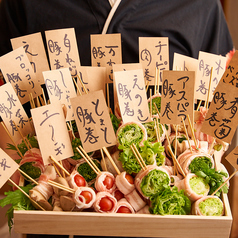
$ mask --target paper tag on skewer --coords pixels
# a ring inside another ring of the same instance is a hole
[[[36,78],[39,85],[44,84],[44,79],[41,71],[45,71],[49,70],[49,66],[42,38],[40,31],[39,33],[32,34],[15,38],[11,39],[11,43],[14,50],[22,46],[24,48],[28,58],[33,68],[34,73],[36,73]]]
[[[33,121],[36,132],[37,138],[42,155],[43,161],[45,165],[51,163],[49,156],[52,156],[58,161],[65,159],[74,155],[66,123],[63,112],[61,102],[57,102],[51,104],[33,109],[31,111]]]
[[[206,115],[205,120],[202,125],[201,132],[205,133],[228,143],[230,144],[237,127],[238,115],[237,110],[238,96],[237,98],[238,93],[238,89],[232,85],[224,83],[225,82],[220,81],[214,93],[213,99],[210,105],[208,113]]]
[[[124,71],[132,70],[143,69],[142,64],[140,63],[128,63],[126,64],[117,64],[113,65],[113,72]],[[116,89],[116,85],[114,82],[113,87],[114,104],[114,110],[116,110],[118,102],[117,94]]]
[[[17,142],[21,139],[21,135],[17,132],[17,128],[15,127],[14,122],[20,129],[24,137],[25,136],[33,131],[32,130],[32,129],[28,118],[26,113],[17,96],[11,84],[10,83],[6,83],[0,87],[0,115],[8,130],[14,141]]]
[[[108,68],[107,69],[107,74],[106,83],[112,83],[113,81],[113,75],[112,66],[115,64],[121,64],[122,62],[121,38],[121,34],[117,33],[118,34],[99,34],[91,35],[91,62],[92,66],[102,67],[101,66]]]
[[[212,99],[213,95],[213,93],[219,82],[225,70],[226,64],[226,57],[200,51],[199,54],[198,62],[198,66],[195,83],[195,99],[205,100],[206,102],[209,88],[209,84],[211,73],[211,68],[213,68],[211,83],[209,99],[209,103]]]
[[[195,73],[195,79],[196,77],[196,72],[198,68],[198,60],[194,58],[183,55],[178,53],[174,53],[173,66],[173,70],[176,71],[180,71],[178,70],[185,71],[194,71]]]
[[[106,67],[98,67],[84,66],[80,66],[79,69],[79,75],[84,85],[88,92],[92,92],[102,90],[105,96],[105,92],[106,74]],[[77,83],[81,91],[81,92],[85,93],[84,90],[84,89],[78,79],[77,82]]]
[[[76,97],[76,93],[71,75],[69,69],[70,68],[62,68],[62,69],[47,71],[43,72],[45,83],[47,90],[51,103],[56,103],[54,102],[60,101],[60,102],[67,107],[66,121],[69,121],[74,120],[73,110],[71,105],[70,98],[75,97]]]
[[[116,144],[116,137],[113,128],[105,98],[102,90],[97,91],[70,99],[71,101],[75,116],[75,118],[81,141],[83,145],[84,150],[88,153],[102,148],[112,146]]]
[[[0,189],[13,174],[19,167],[19,165],[7,154],[0,148]]]
[[[114,72],[117,95],[119,103],[122,118],[124,123],[132,121],[138,121],[142,123],[151,121],[151,119],[146,95],[144,79],[143,74],[143,69],[138,69],[140,70],[136,70],[122,71]]]
[[[169,46],[168,37],[139,37],[139,62],[143,64],[142,65],[144,70],[144,78],[146,82],[149,81],[151,85],[155,85],[156,68],[160,70],[160,75],[158,75],[159,82],[160,86],[162,82],[162,71],[165,70],[169,70]]]
[[[184,120],[188,124],[187,116],[188,114],[192,122],[193,121],[194,105],[194,95],[195,71],[164,71],[163,74],[162,90],[161,101],[161,115],[160,122],[163,124],[181,124],[181,116]]]
[[[47,46],[50,62],[51,69],[54,69],[69,68],[72,76],[76,77],[78,73],[78,68],[80,65],[80,60],[76,37],[74,28],[67,28],[65,29],[59,29],[55,30],[45,31]]]
[[[236,87],[238,87],[238,51],[235,51],[235,52],[228,66],[222,77],[222,81],[226,83],[230,84]]]
[[[237,171],[238,169],[238,146],[236,146],[225,158]]]
[[[32,93],[33,97],[36,97],[42,94],[40,83],[39,85],[36,79],[36,75],[33,71],[33,69],[23,47],[20,47],[15,50],[10,52],[4,56],[0,57],[0,67],[6,81],[11,83],[21,103],[23,104],[29,101],[29,94]]]

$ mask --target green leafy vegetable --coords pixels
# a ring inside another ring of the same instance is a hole
[[[75,155],[71,157],[72,159],[77,160],[81,159],[82,157],[80,153],[78,152],[76,148],[80,146],[82,146],[82,144],[80,138],[76,138],[72,139],[72,142],[71,142],[74,154]],[[92,155],[92,152],[91,152],[87,154],[90,155],[88,156]]]
[[[135,156],[133,152],[130,148],[124,148],[122,152],[120,152],[119,157],[119,161],[123,162],[122,163],[122,165],[125,171],[130,174],[134,173],[138,173],[141,169],[141,167]],[[154,159],[155,155],[152,150],[147,150],[148,153],[141,154],[142,157],[145,162],[146,165],[150,165],[154,163]],[[139,151],[140,153],[140,150]]]
[[[210,187],[208,183],[206,183],[206,181],[203,177],[193,176],[195,177],[191,177],[189,181],[189,184],[191,188],[196,194],[201,195],[207,195],[210,189]]]
[[[121,119],[119,119],[112,113],[110,113],[110,119],[111,119],[114,131],[116,133],[118,129],[121,122]]]
[[[172,189],[169,187],[165,188],[162,192],[163,193],[158,193],[151,197],[151,204],[150,211],[152,214],[169,215],[185,215],[190,213],[191,209],[191,202],[187,196],[185,195],[183,190],[178,191],[177,187],[175,185]]]
[[[191,162],[189,166],[189,171],[190,169],[191,173],[195,173],[199,171],[203,171],[204,168],[211,168],[212,166],[212,164],[211,159],[205,156],[201,156],[194,158]]]
[[[151,102],[152,100],[152,115],[157,115],[158,114],[156,109],[154,105],[155,102],[156,106],[157,107],[159,112],[161,111],[161,97],[159,96],[157,97],[152,98]],[[148,107],[150,108],[150,100],[148,103]]]
[[[203,157],[198,157],[196,158],[190,163],[189,168],[191,171],[191,172],[196,174],[197,176],[202,177],[204,178],[207,184],[209,184],[210,188],[209,194],[212,194],[224,181],[224,177],[226,177],[229,175],[228,174],[222,171],[216,171],[215,168],[212,168],[212,164],[211,159],[205,156],[201,156]],[[228,191],[228,187],[226,184],[215,194],[218,196],[220,196],[221,192],[227,193]]]
[[[35,163],[33,162],[27,162],[23,164],[20,167],[20,169],[31,177],[31,178],[36,179],[40,177],[41,173],[41,169],[37,167],[36,168],[33,164]],[[30,180],[27,178],[26,176],[26,180]]]
[[[140,187],[143,194],[148,197],[153,196],[154,194],[162,192],[165,188],[169,186],[170,179],[168,175],[164,172],[160,170],[155,169],[151,171],[145,176],[144,177],[141,182]]]
[[[202,170],[195,173],[198,176],[204,178],[207,184],[209,184],[210,188],[209,195],[216,191],[217,188],[221,186],[224,182],[224,177],[228,177],[228,174],[222,171],[216,171],[214,167],[214,169],[210,168],[202,168]],[[228,188],[227,184],[226,184],[222,186],[222,188],[214,195],[217,195],[219,197],[221,194],[221,192],[226,193],[228,193]]]
[[[120,144],[118,148],[121,150],[124,148],[129,148],[134,142],[134,144],[138,144],[143,140],[144,136],[144,134],[141,127],[135,123],[131,123],[133,124],[124,125],[126,126],[122,127],[118,133],[118,138],[119,144]]]
[[[151,142],[157,141],[157,137],[155,127],[155,123],[156,122],[153,121],[149,122],[143,123],[143,125],[146,129],[147,133],[147,139],[150,143]],[[163,129],[161,124],[159,124],[160,134],[161,136],[163,133]]]
[[[39,148],[38,142],[36,138],[34,136],[30,137],[29,133],[26,137],[27,139],[30,143],[32,148]],[[18,147],[20,151],[22,154],[23,156],[27,150],[28,152],[28,149],[24,141],[22,140],[21,144],[18,144]],[[16,147],[13,145],[9,143],[6,145],[8,146],[7,149],[12,150],[13,150],[17,151]]]
[[[11,231],[13,223],[13,211],[16,210],[35,210],[34,206],[33,206],[28,198],[19,190],[14,190],[16,191],[10,191],[3,193],[7,196],[6,197],[0,200],[0,206],[3,207],[9,204],[13,205],[7,210],[8,221],[9,231]],[[29,194],[29,190],[33,188],[34,186],[35,185],[28,184],[27,186],[23,187],[21,187],[25,192]]]
[[[147,150],[150,149],[154,152],[155,155],[156,153],[156,162],[157,166],[160,166],[164,164],[165,160],[165,156],[163,155],[164,149],[164,148],[161,144],[160,142],[151,143],[147,140],[145,140],[143,144],[145,145],[142,147],[141,148],[142,154],[145,153],[147,153]]]
[[[154,164],[154,159],[156,159],[157,166],[161,166],[165,161],[165,157],[162,153],[164,152],[164,148],[161,144],[160,142],[152,143],[147,140],[143,141],[144,146],[141,146],[137,145],[137,148],[143,159],[146,165],[150,165]],[[122,163],[122,165],[125,171],[130,174],[134,173],[138,173],[141,169],[141,167],[134,154],[130,148],[124,148],[122,152],[120,152],[119,157],[119,159]]]
[[[79,174],[80,174],[84,177],[87,182],[89,182],[97,177],[97,175],[88,164],[88,163],[85,162],[78,166],[77,170]],[[93,160],[93,161],[100,170],[102,170],[100,163],[96,160]]]
[[[199,208],[202,214],[206,216],[221,216],[223,212],[223,204],[221,200],[216,198],[208,198],[203,201],[199,203]]]
[[[187,140],[186,136],[182,134],[177,137],[177,141],[181,144],[184,140]],[[174,138],[171,143],[171,148],[173,152],[174,154],[175,152],[174,143],[175,139],[176,138]],[[172,156],[170,154],[169,150],[168,152],[170,156],[171,158]]]

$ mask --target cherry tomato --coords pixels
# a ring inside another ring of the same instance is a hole
[[[116,190],[114,194],[114,196],[117,200],[118,201],[123,198],[124,198],[124,194],[119,190]]]
[[[86,182],[85,179],[80,175],[78,174],[74,176],[74,181],[78,187],[81,187],[86,186]]]
[[[85,198],[85,203],[88,204],[92,199],[92,194],[88,191],[83,191],[79,194]],[[79,200],[82,202],[83,201],[81,197],[79,197]]]
[[[107,197],[103,197],[100,201],[99,203],[100,209],[101,210],[105,212],[110,211],[113,207],[113,202]]]
[[[134,184],[134,179],[131,175],[127,174],[126,173],[125,177],[130,184]]]
[[[112,188],[114,183],[114,179],[112,177],[106,176],[103,182],[103,183],[106,187],[107,189],[111,189]]]
[[[117,210],[117,213],[132,213],[130,209],[128,207],[122,206],[118,208],[120,209]]]

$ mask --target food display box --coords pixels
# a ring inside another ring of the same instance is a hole
[[[14,211],[14,228],[17,233],[28,234],[44,234],[67,235],[109,236],[134,237],[153,237],[200,238],[220,238],[229,237],[232,223],[232,216],[227,195],[223,194],[222,198],[225,206],[225,215],[220,217],[185,215],[166,215],[166,216],[146,214],[121,214],[113,213],[109,214],[92,212],[72,212],[26,211]]]

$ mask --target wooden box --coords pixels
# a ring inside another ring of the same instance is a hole
[[[92,212],[57,212],[35,211],[14,211],[14,217],[15,230],[17,233],[30,234],[44,234],[67,235],[109,236],[134,237],[153,237],[200,238],[220,238],[229,237],[232,223],[232,217],[227,195],[223,195],[223,199],[225,206],[225,215],[221,217],[209,217],[190,215],[169,215],[165,216],[145,214],[104,214]]]

